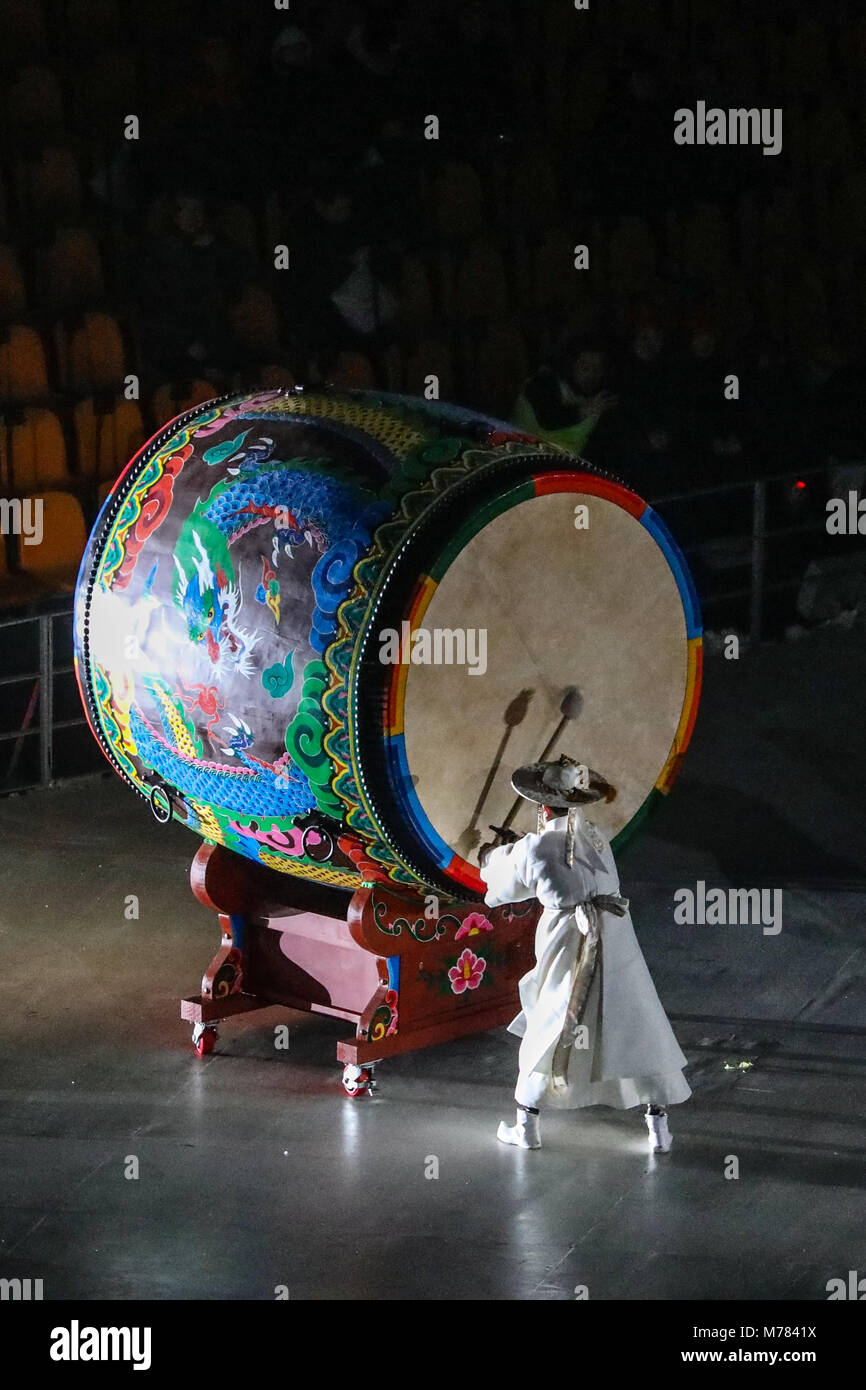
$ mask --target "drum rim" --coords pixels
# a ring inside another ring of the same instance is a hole
[[[94,685],[90,646],[90,619],[92,599],[104,557],[106,536],[138,482],[144,468],[191,423],[206,412],[244,398],[246,393],[231,392],[199,404],[175,417],[153,434],[129,460],[104,500],[90,533],[80,564],[73,600],[73,632],[74,666],[79,693],[90,730],[111,767],[136,793],[149,801],[152,788],[135,780],[123,766],[103,730]],[[183,801],[181,794],[176,792],[174,802]],[[99,564],[91,563],[98,554]],[[181,818],[173,812],[173,818]]]

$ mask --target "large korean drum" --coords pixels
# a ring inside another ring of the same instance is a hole
[[[90,725],[110,763],[162,820],[175,817],[208,841],[287,874],[351,889],[380,880],[466,899],[482,891],[476,847],[512,810],[511,769],[564,751],[604,774],[618,794],[591,814],[616,843],[631,833],[676,775],[693,726],[700,683],[701,620],[684,560],[659,517],[635,494],[573,455],[482,416],[436,403],[374,393],[296,391],[215,400],[173,420],[134,457],[105,502],[84,557],[76,597],[76,666]],[[532,811],[523,805],[512,822],[517,830],[530,827]]]

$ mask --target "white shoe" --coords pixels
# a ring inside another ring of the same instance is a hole
[[[517,1110],[516,1123],[512,1126],[507,1126],[504,1122],[500,1122],[497,1132],[497,1139],[504,1143],[525,1149],[539,1149],[541,1145],[540,1135],[539,1116],[522,1110]]]
[[[672,1138],[666,1113],[656,1115],[650,1113],[645,1116],[649,1134],[649,1146],[652,1153],[668,1153],[672,1146]]]

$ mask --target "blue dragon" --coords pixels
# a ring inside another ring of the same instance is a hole
[[[336,606],[348,592],[352,567],[368,547],[373,528],[391,509],[368,490],[326,474],[327,462],[305,457],[282,463],[271,459],[273,440],[261,439],[236,454],[226,476],[214,485],[206,499],[199,499],[181,528],[174,552],[175,569],[174,602],[183,613],[191,641],[206,644],[211,662],[218,663],[224,656],[246,675],[251,674],[250,652],[256,638],[237,624],[243,597],[231,553],[235,541],[252,529],[264,526],[272,528],[272,562],[276,567],[281,553],[292,556],[294,548],[309,544],[320,557],[311,577],[316,604],[311,622],[310,641],[316,651],[323,651],[336,628]]]

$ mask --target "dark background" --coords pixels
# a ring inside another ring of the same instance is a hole
[[[328,382],[418,393],[435,372],[442,397],[513,419],[520,392],[547,428],[598,417],[581,452],[652,500],[687,550],[710,629],[748,627],[754,480],[768,477],[764,636],[817,625],[863,607],[862,538],[827,537],[824,501],[863,484],[866,233],[866,16],[857,3],[619,0],[576,11],[570,1],[293,0],[287,12],[264,0],[0,0],[0,491],[6,498],[36,492],[45,499],[45,545],[0,547],[0,604],[22,609],[71,590],[86,535],[100,501],[135,448],[175,413],[225,391]],[[674,112],[701,100],[709,106],[783,108],[783,150],[674,144]],[[32,688],[22,681],[0,691],[0,724],[14,732],[24,721]],[[0,642],[3,675],[33,669],[34,632]],[[842,577],[803,604],[802,577],[813,560]],[[332,296],[359,267],[374,313],[355,287],[341,313]],[[58,682],[58,718],[77,713],[74,686]],[[73,771],[93,753],[83,731],[80,747],[58,771]],[[738,374],[740,400],[724,400],[726,374]],[[589,246],[590,268],[574,270],[575,245]],[[275,246],[288,247],[289,269],[275,268]],[[438,117],[439,139],[425,139],[425,119]],[[139,379],[137,400],[123,386],[130,373]]]
[[[428,370],[440,373],[442,396],[508,415],[523,380],[542,364],[556,365],[573,336],[607,353],[604,385],[619,397],[619,452],[597,440],[594,451],[650,493],[671,481],[687,486],[862,454],[859,378],[864,346],[866,174],[863,159],[866,20],[857,4],[658,2],[599,4],[582,13],[563,0],[548,3],[295,0],[287,13],[262,0],[118,3],[114,0],[3,0],[4,317],[36,328],[43,338],[49,387],[67,404],[140,373],[145,424],[162,423],[165,401],[152,393],[205,380],[216,389],[328,377],[417,392]],[[673,112],[700,99],[710,105],[783,107],[783,152],[765,157],[757,147],[675,146]],[[379,327],[367,333],[348,323],[329,299],[363,247],[386,295]],[[106,340],[71,363],[62,349],[88,314],[108,314],[120,329],[121,352]],[[652,328],[663,342],[653,364],[635,355],[636,339]],[[728,370],[741,376],[741,402],[725,402],[717,385]],[[84,474],[97,465],[80,437],[69,466]],[[572,246],[590,246],[590,270],[572,269]],[[664,426],[671,448],[654,452],[647,436]],[[290,270],[274,269],[276,244],[289,246]],[[741,452],[721,454],[713,441],[733,434]],[[439,118],[439,140],[424,139],[425,116]],[[123,138],[128,114],[139,118],[139,139]],[[23,281],[16,296],[10,283],[15,260]]]

